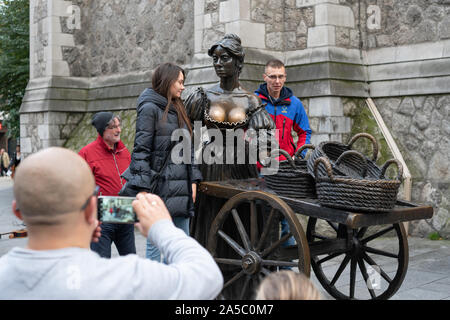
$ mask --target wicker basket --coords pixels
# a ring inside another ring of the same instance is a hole
[[[333,169],[327,157],[320,157],[314,161],[314,168],[316,179],[316,187],[319,203],[324,206],[366,213],[380,213],[389,211],[394,208],[397,198],[397,194],[401,183],[403,170],[400,162],[394,159],[388,160],[381,169],[380,176],[376,179],[364,179],[345,176],[337,176],[333,173]],[[393,180],[384,179],[385,170],[393,163],[397,164],[398,172],[397,177]],[[353,151],[348,151],[340,156],[340,158],[347,156],[348,152],[355,152]],[[324,176],[321,172],[320,167],[323,167],[326,173]],[[366,157],[360,155],[363,159]]]
[[[266,186],[274,191],[277,195],[293,198],[316,198],[315,187],[315,182],[312,176],[308,173],[307,166],[307,161],[301,157],[301,152],[308,148],[314,149],[314,145],[304,145],[295,153],[295,162],[286,151],[279,149],[271,151],[271,157],[280,153],[285,156],[287,160],[279,162],[278,170],[274,170],[274,174],[264,176]]]
[[[376,140],[372,135],[365,133],[359,133],[352,137],[347,145],[339,142],[334,141],[322,142],[312,153],[308,160],[307,164],[309,173],[315,178],[314,168],[314,164],[317,159],[324,156],[328,158],[331,164],[338,175],[342,175],[353,176],[363,178],[378,178],[381,173],[381,169],[377,166],[375,162],[377,158],[379,148]],[[361,175],[361,163],[359,157],[347,157],[341,161],[339,167],[334,166],[337,159],[346,151],[352,150],[353,143],[363,137],[368,139],[372,142],[373,152],[371,160],[366,157],[367,161],[367,167],[365,171],[365,175]],[[326,175],[326,171],[324,167],[320,167],[318,170],[322,175]]]

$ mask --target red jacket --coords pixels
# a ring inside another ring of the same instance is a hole
[[[107,146],[102,137],[98,135],[97,139],[84,147],[79,151],[79,155],[84,158],[90,167],[94,175],[96,183],[100,188],[100,194],[107,196],[117,196],[125,181],[125,180],[119,177],[128,167],[131,161],[131,157],[129,152],[121,140],[119,141],[114,151]]]

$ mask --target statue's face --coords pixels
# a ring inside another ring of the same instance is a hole
[[[233,56],[230,55],[226,49],[219,45],[215,49],[212,55],[213,61],[213,65],[215,69],[217,76],[221,78],[224,77],[231,77],[237,74],[237,69],[236,62]]]

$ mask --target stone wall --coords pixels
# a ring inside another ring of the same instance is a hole
[[[26,150],[26,154],[30,154],[51,146],[62,146],[73,134],[84,114],[79,112],[75,113],[55,112],[41,112],[37,113],[21,114],[20,121],[21,150]]]
[[[414,202],[426,203],[431,205],[436,209],[433,218],[429,221],[424,220],[410,223],[413,227],[412,233],[424,236],[433,231],[437,231],[444,237],[450,237],[450,128],[450,95],[430,95],[423,96],[378,99],[374,100],[379,110],[396,141],[413,177],[413,187],[411,199]]]
[[[443,40],[450,38],[450,1],[445,0],[369,0],[364,2],[363,9],[367,15],[366,26],[368,21],[374,23],[371,28],[364,28],[368,31],[365,37],[365,48],[386,47],[401,45]],[[378,13],[380,18],[378,23],[376,22]],[[345,1],[348,2],[356,2],[354,1]]]
[[[67,46],[63,48],[63,59],[68,62],[71,76],[82,77],[93,77],[97,76],[131,72],[154,68],[162,62],[171,61],[181,65],[188,63],[192,57],[193,51],[193,1],[171,0],[134,0],[118,1],[98,0],[94,1],[82,0],[74,0],[73,4],[79,6],[81,16],[80,29],[73,29],[65,28],[68,17],[61,17],[61,23],[64,32],[73,34],[75,46]]]
[[[255,0],[251,2],[251,17],[252,21],[263,23],[265,24],[266,38],[266,46],[268,49],[282,51],[300,49],[306,49],[307,43],[308,27],[314,26],[314,12],[312,6],[298,8],[293,0],[288,1],[266,0]]]

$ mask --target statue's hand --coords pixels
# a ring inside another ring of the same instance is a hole
[[[271,130],[269,129],[274,129],[276,128],[275,124],[270,116],[265,109],[264,106],[262,106],[252,114],[249,121],[248,128],[255,129],[255,130],[264,129]]]

